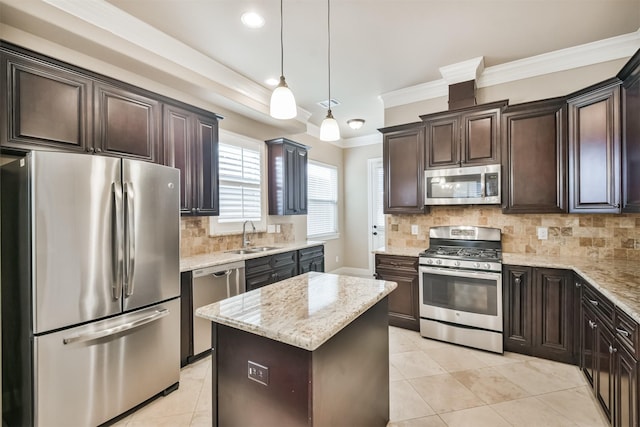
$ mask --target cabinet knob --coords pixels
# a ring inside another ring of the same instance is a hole
[[[618,203],[617,203],[612,207],[616,208],[620,208],[620,204]]]
[[[378,233],[377,232],[373,232],[372,235],[376,236]]]
[[[597,306],[599,305],[598,301],[592,300],[587,298],[587,299],[592,305]]]
[[[99,153],[102,152],[102,149],[100,148],[97,148],[96,147],[95,152]]]
[[[593,329],[597,328],[597,324],[591,320],[589,320],[588,323],[591,328],[592,329]]]
[[[609,352],[612,354],[616,352],[617,352],[617,348],[616,348],[611,345],[609,347]]]
[[[518,277],[515,278],[515,283],[516,285],[520,285],[521,283],[521,279]]]
[[[575,282],[575,286],[576,288],[580,288],[582,286],[580,282]]]
[[[87,147],[86,150],[87,152],[91,153],[95,150],[91,147]]]

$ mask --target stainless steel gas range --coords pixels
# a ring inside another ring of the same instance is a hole
[[[499,353],[503,352],[502,272],[501,233],[500,229],[494,228],[467,226],[442,226],[431,228],[429,234],[429,248],[419,255],[420,332],[422,336]]]

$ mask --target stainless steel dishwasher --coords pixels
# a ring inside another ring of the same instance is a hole
[[[240,261],[196,270],[193,271],[193,351],[194,357],[203,352],[211,350],[211,321],[196,316],[194,311],[198,308],[245,292],[245,272],[244,261]]]

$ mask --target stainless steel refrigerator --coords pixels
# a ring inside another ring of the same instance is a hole
[[[144,162],[101,156],[52,152],[31,152],[25,157],[0,168],[2,325],[2,399],[3,425],[36,426],[90,426],[104,423],[159,393],[176,389],[179,379],[180,306],[179,299],[179,173],[177,169]]]

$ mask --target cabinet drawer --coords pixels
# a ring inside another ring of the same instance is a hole
[[[269,256],[256,258],[245,260],[245,276],[247,277],[271,271],[271,256]]]
[[[321,246],[316,246],[302,249],[298,250],[299,262],[303,262],[311,259],[324,256],[324,245],[319,245]]]
[[[625,346],[636,359],[640,358],[640,352],[638,347],[639,327],[637,322],[618,308],[616,308],[615,327],[614,331],[619,342]]]
[[[271,268],[276,269],[282,268],[286,266],[293,265],[297,264],[297,251],[291,251],[289,252],[275,254],[271,256]]]
[[[584,304],[591,306],[598,316],[602,318],[610,328],[613,328],[614,320],[614,306],[610,301],[591,286],[586,284],[585,284],[582,298]]]
[[[418,271],[418,257],[403,256],[387,255],[382,255],[378,254],[376,257],[376,270],[383,268],[391,269],[395,270],[397,275],[398,270],[404,270],[416,272]]]

